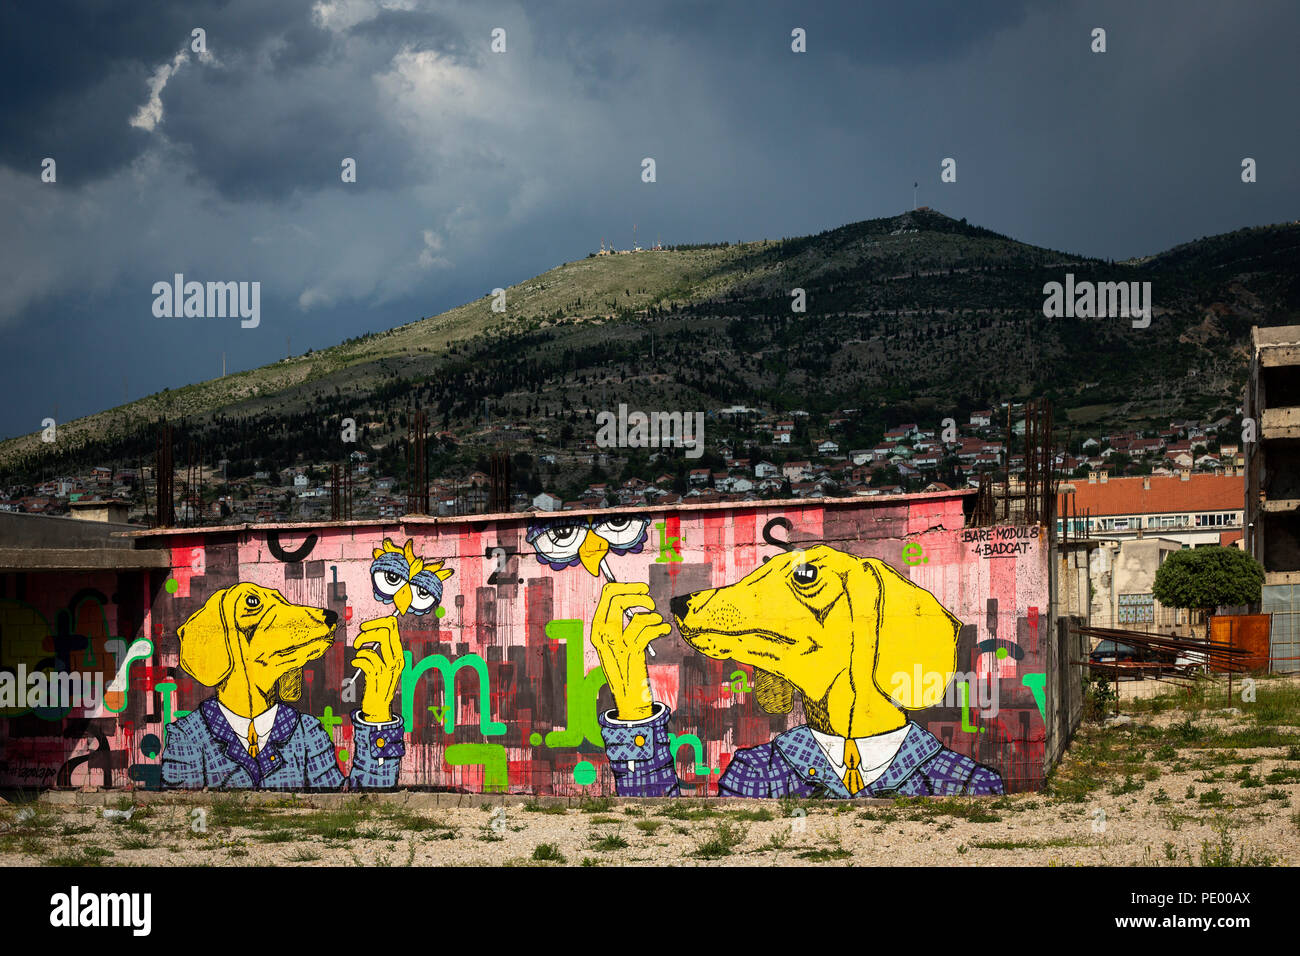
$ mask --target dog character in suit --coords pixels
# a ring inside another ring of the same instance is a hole
[[[754,698],[768,713],[789,713],[796,688],[801,693],[806,723],[757,746],[737,750],[719,782],[720,794],[740,797],[826,796],[835,798],[1003,793],[1000,774],[946,747],[905,715],[905,710],[934,705],[955,673],[960,622],[929,593],[880,560],[854,556],[823,545],[773,558],[735,584],[672,598],[671,609],[683,640],[713,660],[733,659],[756,668]],[[671,632],[671,626],[656,612],[646,584],[607,583],[603,590],[591,632],[617,707],[599,718],[618,793],[624,796],[674,796],[680,792],[668,739],[669,708],[650,699],[645,650],[648,643]],[[924,673],[940,675],[926,686],[898,681],[897,674],[911,675],[918,663]],[[625,612],[638,612],[625,626]]]
[[[247,582],[215,592],[178,630],[181,667],[200,683],[217,689],[215,695],[169,726],[162,758],[162,783],[165,788],[247,788],[297,790],[376,789],[395,788],[404,751],[404,728],[400,716],[394,717],[390,707],[405,664],[395,616],[363,623],[355,645],[370,644],[357,652],[354,662],[366,677],[360,708],[350,715],[355,729],[354,767],[349,777],[339,770],[332,740],[316,717],[300,713],[292,705],[301,695],[303,666],[323,655],[333,642],[337,613],[291,603],[278,591]]]

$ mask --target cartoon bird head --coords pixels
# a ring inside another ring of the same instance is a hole
[[[386,604],[395,604],[399,613],[427,614],[439,605],[443,590],[443,582],[454,573],[452,569],[443,568],[441,561],[426,565],[423,559],[415,554],[412,540],[408,540],[404,547],[399,547],[386,537],[381,548],[373,549],[374,560],[370,570],[375,599]]]
[[[649,518],[614,516],[594,519],[586,517],[558,518],[530,525],[526,534],[526,541],[535,547],[539,563],[548,564],[554,571],[581,564],[592,576],[600,576],[602,559],[610,552],[619,555],[642,552],[648,536]]]

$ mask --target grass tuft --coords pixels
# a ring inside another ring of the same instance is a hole
[[[694,856],[706,859],[714,859],[730,855],[747,837],[748,829],[730,822],[722,822],[716,825],[712,838],[698,845],[693,853]]]
[[[554,862],[564,863],[566,859],[556,843],[541,843],[535,847],[532,853],[531,859],[535,861]]]
[[[523,804],[523,809],[527,812],[558,815],[564,815],[568,808],[562,804],[557,803],[545,804],[540,804],[535,801],[531,801]]]
[[[593,836],[589,844],[591,848],[598,851],[607,852],[621,849],[625,849],[630,845],[627,840],[620,835],[616,834],[612,834],[597,838]]]

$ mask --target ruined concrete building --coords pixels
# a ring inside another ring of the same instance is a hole
[[[1265,567],[1265,578],[1261,598],[1261,612],[1272,613],[1271,650],[1275,671],[1300,672],[1300,326],[1253,328],[1251,366],[1244,407],[1243,438],[1247,454],[1246,549]]]

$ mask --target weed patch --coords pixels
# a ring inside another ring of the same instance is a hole
[[[543,843],[536,846],[533,851],[531,858],[535,861],[564,863],[566,859],[556,843]]]
[[[747,829],[736,824],[728,822],[722,822],[717,825],[711,838],[699,844],[693,854],[698,857],[708,859],[714,859],[731,855],[736,848],[743,843],[747,835]]]
[[[852,856],[852,852],[840,847],[822,848],[799,852],[797,857],[815,862],[827,862],[833,860],[848,858]]]
[[[592,837],[589,845],[595,850],[603,852],[625,849],[630,845],[627,840],[620,835],[616,834],[611,834],[598,838]]]

